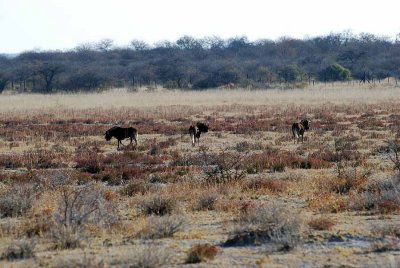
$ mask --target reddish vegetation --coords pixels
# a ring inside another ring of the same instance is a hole
[[[308,222],[304,233],[300,219],[293,219],[286,228],[285,236],[281,237],[279,224],[286,224],[285,217],[307,213],[337,213],[338,219],[342,212],[375,215],[400,213],[398,162],[394,156],[399,147],[400,106],[381,104],[349,105],[335,105],[331,104],[310,106],[300,104],[295,106],[260,106],[230,105],[208,108],[176,107],[171,111],[144,109],[112,109],[60,110],[56,113],[31,113],[0,114],[0,167],[1,171],[0,210],[4,223],[0,223],[0,230],[5,238],[35,237],[43,250],[66,249],[88,245],[86,239],[99,239],[94,245],[110,243],[102,235],[115,235],[118,246],[141,244],[134,239],[158,239],[175,236],[174,243],[187,238],[183,247],[188,256],[179,255],[181,262],[193,263],[213,260],[222,249],[214,245],[229,237],[228,227],[234,224],[237,239],[253,241],[255,245],[281,239],[286,240],[278,250],[291,250],[307,235],[318,230],[324,230],[317,235],[340,230],[340,221],[334,221],[323,215]],[[104,131],[114,124],[136,127],[139,131],[139,144],[136,148],[127,146],[117,152],[115,139],[108,143],[104,138]],[[193,118],[198,118],[209,123],[211,131],[205,135],[198,147],[193,148],[186,132]],[[289,127],[297,118],[312,117],[311,130],[305,134],[305,143],[293,145]],[[17,216],[20,225],[11,230],[1,226],[15,226],[7,220]],[[212,240],[216,229],[206,230],[211,225],[218,226],[218,239]],[[271,210],[269,204],[272,200],[283,203]],[[193,245],[195,239],[213,242]],[[169,226],[170,230],[163,234],[162,226]],[[189,226],[188,231],[181,231],[185,224]],[[288,208],[282,213],[278,213],[282,207]],[[69,219],[67,211],[76,218]],[[273,221],[278,214],[279,221]]]

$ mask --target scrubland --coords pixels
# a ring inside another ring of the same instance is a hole
[[[248,91],[242,90],[202,91],[130,92],[118,90],[95,94],[53,95],[1,95],[0,100],[0,267],[177,267],[398,267],[400,262],[400,88],[390,84],[368,88],[348,83],[337,86],[289,90]],[[124,141],[125,146],[118,151],[116,139],[106,142],[104,132],[113,125],[132,126],[139,130],[139,143],[136,148]],[[291,123],[302,118],[311,119],[311,129],[305,135],[304,143],[294,144],[290,132]],[[208,122],[211,131],[202,135],[199,144],[192,148],[187,128],[197,121]]]

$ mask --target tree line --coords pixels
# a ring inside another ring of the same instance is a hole
[[[67,51],[27,51],[10,58],[0,54],[0,93],[7,89],[22,92],[36,92],[45,93],[58,92],[91,91],[115,87],[125,87],[136,88],[144,86],[152,87],[161,85],[166,88],[195,89],[217,88],[226,85],[255,88],[268,88],[278,83],[297,85],[319,81],[325,82],[355,79],[365,83],[382,80],[389,77],[400,78],[400,41],[365,33],[356,35],[346,32],[303,39],[284,37],[277,40],[259,40],[251,42],[245,37],[239,37],[224,39],[215,36],[198,39],[185,35],[174,42],[162,41],[152,46],[140,40],[133,40],[127,47],[116,47],[111,39],[105,39],[93,44],[83,44]]]

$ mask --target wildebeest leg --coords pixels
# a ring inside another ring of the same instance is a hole
[[[195,140],[196,142],[195,138],[195,135],[191,135],[192,144],[193,148],[195,145]]]

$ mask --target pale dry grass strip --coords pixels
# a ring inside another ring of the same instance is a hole
[[[193,91],[164,90],[153,92],[130,92],[126,89],[116,89],[99,93],[54,94],[50,95],[32,94],[28,94],[10,95],[4,94],[0,96],[0,111],[5,112],[38,109],[80,109],[128,107],[136,108],[157,107],[178,105],[199,106],[210,106],[237,104],[246,105],[284,105],[292,103],[314,105],[319,105],[322,103],[345,104],[360,103],[371,104],[379,102],[395,102],[400,100],[399,88],[394,87],[384,87],[366,88],[361,86],[343,83],[341,87],[318,86],[313,88],[301,89],[280,90],[276,89],[264,90],[247,90],[243,89],[227,90],[215,90]]]

